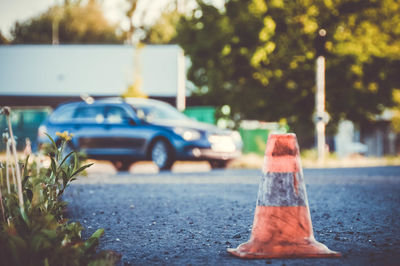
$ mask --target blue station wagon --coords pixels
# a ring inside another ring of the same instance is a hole
[[[151,160],[162,170],[169,170],[176,160],[208,160],[213,168],[224,168],[229,161],[241,155],[242,141],[239,132],[221,129],[213,125],[195,121],[181,113],[169,104],[156,100],[136,98],[112,98],[110,99],[98,100],[90,104],[83,101],[63,104],[56,109],[39,128],[38,137],[38,144],[49,143],[48,139],[44,132],[55,138],[56,144],[60,142],[56,133],[67,131],[74,135],[67,148],[73,150],[84,152],[88,158],[111,161],[116,168],[121,171],[129,169],[130,165],[136,161]]]

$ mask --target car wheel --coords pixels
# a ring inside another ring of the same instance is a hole
[[[150,154],[151,158],[152,161],[157,165],[160,170],[170,170],[173,164],[173,160],[172,151],[168,143],[164,140],[159,139],[152,146]]]
[[[212,169],[221,169],[226,168],[229,162],[228,160],[210,160],[209,162]]]
[[[112,163],[115,168],[118,172],[124,172],[129,171],[130,167],[132,163],[127,161],[112,161]]]

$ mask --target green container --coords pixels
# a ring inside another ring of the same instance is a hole
[[[242,151],[244,154],[253,153],[261,155],[265,153],[266,144],[268,137],[270,133],[286,133],[288,130],[288,126],[280,124],[276,122],[270,122],[248,121],[243,121],[239,129],[239,132],[242,138],[243,143],[243,147]]]
[[[215,107],[209,106],[198,106],[194,107],[188,107],[184,110],[184,114],[185,114],[189,117],[201,122],[203,122],[211,124],[215,124],[216,122],[215,115],[215,111],[216,111]]]
[[[35,145],[37,138],[37,132],[40,125],[47,117],[50,112],[50,108],[42,108],[28,109],[24,108],[18,109],[12,107],[10,116],[13,133],[17,140],[17,149],[22,151],[25,147],[25,139],[29,138],[32,144]],[[8,132],[8,124],[5,116],[0,114],[0,137],[3,133]],[[6,147],[2,140],[0,143],[0,151],[4,151]]]
[[[240,128],[239,132],[242,138],[243,143],[243,147],[242,151],[244,154],[253,153],[260,154],[264,154],[267,138],[268,140],[269,131],[265,129],[258,129],[248,130]]]

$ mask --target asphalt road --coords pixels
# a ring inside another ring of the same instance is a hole
[[[345,169],[304,169],[304,174],[315,238],[333,250],[341,252],[344,257],[337,259],[273,259],[245,260],[230,256],[225,250],[230,247],[236,247],[250,238],[261,170],[210,170],[206,167],[189,166],[171,173],[158,173],[153,169],[147,173],[143,171],[119,174],[99,168],[95,171],[89,171],[89,176],[81,178],[71,185],[64,199],[69,202],[68,213],[71,220],[81,222],[87,229],[83,236],[87,236],[99,228],[106,228],[106,233],[101,240],[100,249],[110,249],[122,254],[120,265],[319,265],[400,265],[400,167],[349,168]]]

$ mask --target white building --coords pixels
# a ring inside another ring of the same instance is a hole
[[[95,97],[120,96],[139,78],[141,86],[140,91],[150,97],[174,101],[179,109],[185,109],[185,89],[186,77],[185,60],[183,51],[178,45],[147,45],[142,48],[138,49],[128,45],[15,45],[7,46],[0,46],[0,105],[46,105],[46,100],[51,107],[62,101],[78,98],[85,93]]]

